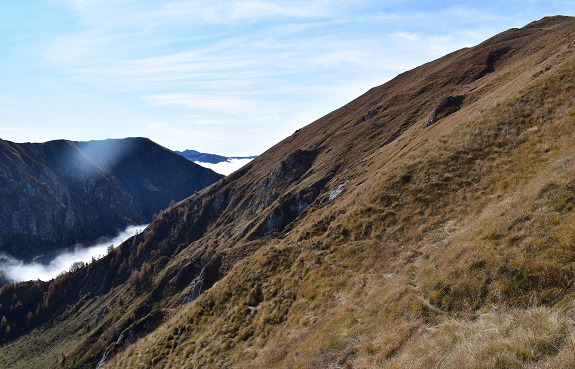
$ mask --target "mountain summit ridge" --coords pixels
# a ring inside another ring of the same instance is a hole
[[[6,317],[3,328],[15,323],[17,328],[1,331],[0,366],[8,368],[49,366],[59,356],[59,366],[73,368],[247,368],[385,368],[570,367],[575,360],[570,338],[575,331],[575,273],[571,264],[575,257],[575,150],[573,146],[575,107],[575,17],[549,17],[520,28],[503,32],[474,47],[459,50],[400,75],[294,133],[234,173],[160,212],[146,230],[123,243],[104,258],[48,283],[16,284],[0,289],[0,313]],[[40,343],[45,351],[38,355],[26,355],[36,351]]]

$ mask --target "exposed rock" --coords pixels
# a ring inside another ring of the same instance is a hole
[[[204,268],[202,268],[194,283],[192,289],[189,293],[184,300],[184,304],[187,304],[195,300],[206,290],[207,290],[216,282],[221,278],[219,269],[220,269],[221,260],[219,256],[214,256],[209,259]]]
[[[201,293],[204,280],[205,268],[202,268],[202,269],[196,280],[192,289],[184,301],[184,304],[187,304],[193,301],[199,297]]]
[[[378,109],[367,111],[369,112],[365,115],[359,118],[353,125],[354,126],[356,126],[362,123],[375,117],[379,112],[379,108],[376,108]]]
[[[345,181],[337,186],[336,188],[331,191],[330,190],[329,197],[328,197],[330,201],[334,200],[336,198],[342,193],[349,181]]]
[[[310,187],[295,194],[287,194],[280,199],[278,204],[271,209],[271,213],[258,227],[252,236],[269,236],[276,232],[280,232],[300,215],[311,205],[321,192],[330,178],[328,177],[315,183]]]
[[[459,95],[455,96],[449,96],[441,100],[439,104],[432,112],[424,125],[429,126],[437,121],[450,115],[460,110],[462,106],[465,99],[465,95]]]
[[[478,79],[483,77],[486,75],[495,71],[496,67],[503,57],[511,51],[511,47],[502,47],[504,48],[497,49],[489,53],[485,61],[485,66],[483,70],[482,70],[477,77]]]

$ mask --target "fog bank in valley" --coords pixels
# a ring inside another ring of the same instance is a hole
[[[15,282],[40,279],[46,281],[54,278],[63,272],[68,271],[73,263],[78,262],[83,262],[88,263],[105,255],[108,251],[110,245],[117,246],[125,240],[143,230],[148,225],[138,225],[134,226],[130,226],[113,238],[104,238],[91,245],[76,245],[73,250],[64,252],[57,256],[47,264],[35,262],[27,263],[4,254],[0,254],[0,274],[4,274],[4,277],[9,280]]]
[[[251,161],[253,159],[238,159],[232,158],[234,159],[228,159],[228,161],[221,162],[216,164],[201,162],[196,161],[195,163],[206,168],[211,169],[219,174],[228,175],[239,169]]]

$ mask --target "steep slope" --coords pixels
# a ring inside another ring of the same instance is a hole
[[[575,18],[552,17],[498,35],[473,48],[460,50],[401,75],[288,137],[239,171],[161,212],[144,232],[127,241],[104,258],[48,284],[32,283],[7,286],[0,290],[5,343],[0,350],[0,367],[11,368],[57,365],[74,368],[218,368],[374,368],[570,367],[575,360],[571,339],[575,329],[574,312],[575,208],[575,130]]]
[[[222,176],[184,160],[179,156],[147,139],[139,138],[130,139],[81,142],[59,140],[40,144],[19,144],[0,140],[0,200],[3,206],[0,216],[0,250],[19,258],[29,259],[43,255],[47,256],[60,248],[73,246],[77,242],[93,241],[102,236],[111,235],[131,224],[142,224],[151,221],[152,215],[167,206],[171,200],[180,200],[218,180]]]

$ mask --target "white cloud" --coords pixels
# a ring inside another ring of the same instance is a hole
[[[235,20],[240,19],[267,18],[277,16],[285,16],[299,18],[315,18],[319,16],[329,16],[331,8],[324,1],[273,1],[254,0],[250,1],[233,1],[229,12],[230,18]]]
[[[312,19],[336,17],[353,4],[357,4],[365,1],[338,1],[318,0],[313,2],[300,0],[283,1],[255,0],[214,0],[209,3],[198,1],[174,1],[164,5],[157,13],[166,16],[179,17],[183,15],[193,15],[209,23],[224,24],[243,22],[253,22],[280,17],[299,19]]]
[[[360,65],[370,56],[368,51],[363,50],[343,49],[339,49],[327,52],[323,54],[316,56],[311,59],[311,65],[323,67],[330,67],[346,65]]]
[[[405,39],[412,41],[415,41],[420,39],[419,35],[415,33],[409,32],[397,32],[392,34],[393,38],[394,37]]]
[[[117,246],[122,242],[135,234],[142,231],[147,225],[141,225],[137,226],[130,226],[120,233],[114,239],[107,239],[88,246],[78,245],[71,251],[62,253],[46,264],[36,262],[26,263],[5,255],[0,255],[0,268],[8,279],[14,282],[39,279],[46,281],[54,278],[63,272],[68,271],[72,263],[81,261],[86,263],[90,262],[93,257],[97,259],[105,255],[109,246],[112,245]]]
[[[106,43],[107,39],[96,34],[96,32],[90,31],[76,35],[59,37],[46,46],[44,56],[52,62],[62,67],[69,66],[73,68],[86,63],[93,58],[100,58],[102,50]]]
[[[246,99],[237,98],[222,96],[213,96],[202,94],[170,93],[172,94],[163,94],[147,96],[145,98],[151,106],[165,107],[168,106],[176,106],[194,109],[211,109],[215,110],[219,109],[242,110],[250,110],[257,107],[257,102]]]
[[[229,159],[228,161],[215,164],[210,163],[196,162],[195,163],[206,168],[211,169],[216,172],[224,175],[228,175],[239,169],[244,166],[252,160],[250,159]]]
[[[28,103],[22,100],[9,97],[0,96],[0,112],[4,113],[8,113],[19,114],[26,110],[31,108],[31,104]]]
[[[88,0],[70,0],[71,5],[75,8],[80,10],[84,9],[86,5]]]

